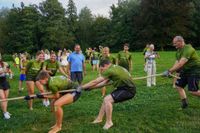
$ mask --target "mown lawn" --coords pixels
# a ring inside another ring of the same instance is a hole
[[[106,132],[102,129],[104,122],[98,125],[91,124],[98,112],[101,105],[102,99],[100,90],[96,90],[88,92],[83,92],[81,98],[74,104],[64,107],[64,112],[63,127],[61,133],[101,133],[105,132],[112,133],[200,133],[200,98],[194,97],[187,93],[190,107],[184,110],[179,110],[180,104],[180,100],[176,90],[172,88],[172,79],[169,78],[157,77],[157,86],[150,88],[146,88],[146,80],[139,80],[135,81],[137,89],[137,94],[132,100],[114,105],[113,118],[114,126]],[[50,127],[54,124],[54,118],[49,107],[47,108],[43,106],[41,100],[34,100],[34,111],[29,111],[27,107],[27,102],[23,100],[13,101],[9,102],[8,110],[12,115],[10,120],[4,120],[2,116],[0,120],[0,133],[44,133],[48,132]],[[160,52],[161,59],[157,59],[157,73],[160,73],[169,68],[175,61],[175,52]],[[143,69],[144,60],[142,53],[138,52],[139,53],[133,53],[133,71],[131,74],[135,77],[145,76]],[[14,79],[9,81],[11,85],[10,93],[10,97],[18,97],[18,82],[19,72],[14,68],[15,75]],[[97,77],[97,72],[92,72],[90,65],[87,65],[87,75],[84,80],[84,83]],[[113,87],[108,87],[107,93],[111,92]],[[26,95],[27,93],[25,89],[21,95]]]

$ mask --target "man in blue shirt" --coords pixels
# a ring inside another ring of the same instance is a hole
[[[70,76],[72,81],[78,81],[78,82],[80,85],[83,79],[83,71],[85,76],[86,72],[85,65],[85,58],[81,51],[80,45],[78,44],[76,44],[74,48],[75,51],[69,55],[68,59],[69,65],[69,70],[70,74],[69,74]]]

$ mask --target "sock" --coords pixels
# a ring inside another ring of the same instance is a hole
[[[181,106],[183,109],[187,107],[188,106],[187,99],[185,98],[181,100],[182,104],[182,106]]]

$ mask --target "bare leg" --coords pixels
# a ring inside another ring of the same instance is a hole
[[[19,80],[19,89],[18,87],[19,90],[17,91],[21,92],[22,90],[22,82],[23,81]]]
[[[181,99],[186,99],[187,97],[184,89],[180,87],[176,87]]]
[[[100,109],[98,116],[96,118],[92,123],[94,124],[102,122],[102,120],[105,114],[105,103],[103,102]]]
[[[52,130],[49,131],[49,133],[55,133],[61,130],[62,124],[63,115],[63,111],[62,106],[65,105],[72,103],[73,103],[73,97],[75,97],[71,94],[67,94],[63,96],[62,97],[55,101],[54,106],[55,109],[56,123]]]
[[[111,95],[109,95],[105,97],[104,100],[105,107],[106,117],[106,122],[103,128],[104,129],[106,130],[112,127],[113,126],[112,117],[113,106],[111,105],[115,102],[114,101]]]
[[[5,90],[4,92],[4,90],[0,90],[0,98],[3,100],[7,98],[9,94],[9,90]],[[5,101],[3,102],[1,102],[1,108],[3,112],[3,113],[7,112],[7,103],[9,102]]]
[[[200,97],[200,91],[199,90],[195,92],[191,91],[189,91],[191,94],[195,96]]]
[[[106,93],[106,87],[104,87],[101,89],[102,95],[102,97],[104,97]]]
[[[26,81],[26,83],[28,91],[28,95],[33,95],[34,93],[34,81]],[[28,101],[29,109],[32,110],[33,108],[33,100],[32,99]]]

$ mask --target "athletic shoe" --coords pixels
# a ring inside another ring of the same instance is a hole
[[[46,100],[42,100],[44,101],[42,102],[45,107],[46,105]]]
[[[43,100],[43,105],[46,107],[48,107],[50,104],[49,100]]]
[[[46,102],[46,106],[47,108],[50,104],[50,102],[47,98]]]
[[[2,115],[4,115],[4,119],[10,119],[10,115],[12,115],[8,112],[6,112]]]

